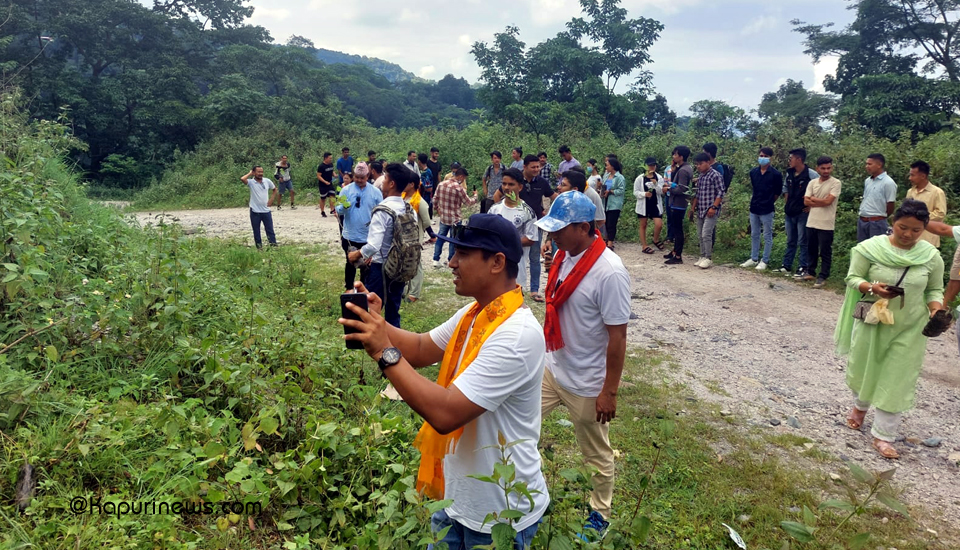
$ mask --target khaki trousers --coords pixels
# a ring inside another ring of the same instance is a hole
[[[593,487],[590,500],[591,508],[599,513],[606,519],[610,518],[614,483],[615,467],[613,450],[608,437],[609,424],[602,424],[596,421],[596,398],[586,398],[575,395],[562,388],[550,371],[545,369],[542,384],[542,414],[544,418],[554,409],[562,403],[567,409],[574,427],[577,441],[586,464],[596,467],[599,472],[592,477]]]

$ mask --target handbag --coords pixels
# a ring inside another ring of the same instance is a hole
[[[864,300],[862,299],[856,303],[852,316],[856,319],[861,321],[865,321],[868,312],[873,308],[876,301],[872,300]],[[900,278],[894,286],[899,288],[911,266],[907,266]],[[903,306],[903,294],[900,294],[901,298],[901,309]],[[862,293],[862,298],[865,298],[866,294]]]

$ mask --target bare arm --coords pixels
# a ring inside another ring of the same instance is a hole
[[[938,235],[942,237],[953,237],[953,226],[937,221],[930,221],[926,227],[926,230],[931,233]]]
[[[495,193],[493,199],[495,203],[497,203],[501,202],[503,198],[503,194],[501,190],[499,188]]]
[[[895,210],[895,202],[888,202],[886,205],[887,217],[892,216]]]
[[[248,180],[252,177],[253,173],[252,169],[245,175],[240,177],[241,183],[246,184]]]
[[[606,353],[606,374],[603,386],[596,402],[597,421],[603,423],[613,420],[616,414],[616,401],[624,364],[627,334],[627,324],[621,325],[605,325],[609,338]]]
[[[944,298],[944,305],[949,307],[950,303],[951,305],[960,293],[960,280],[950,280],[946,287]]]

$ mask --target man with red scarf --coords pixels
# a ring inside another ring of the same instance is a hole
[[[544,218],[537,222],[538,227],[550,233],[559,250],[550,268],[546,291],[546,314],[544,327],[547,356],[542,388],[542,417],[561,404],[567,407],[575,429],[575,434],[586,463],[596,467],[590,501],[592,509],[585,526],[600,535],[608,525],[614,486],[614,454],[608,436],[608,423],[615,418],[617,397],[624,360],[631,299],[630,278],[619,257],[606,247],[595,226],[595,205],[585,194],[569,190],[559,195]]]

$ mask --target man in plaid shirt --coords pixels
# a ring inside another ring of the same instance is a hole
[[[476,203],[476,190],[472,197],[467,195],[465,188],[465,184],[468,173],[463,167],[455,169],[454,178],[445,180],[435,188],[433,205],[439,217],[439,228],[438,235],[442,237],[449,235],[451,228],[461,222],[461,208],[465,205],[471,205]],[[433,267],[442,269],[443,265],[440,261],[444,240],[438,239],[435,245]],[[450,243],[448,253],[448,261],[454,256],[454,247]]]
[[[548,162],[546,152],[540,152],[538,156],[541,163],[541,169],[539,175],[548,182],[553,182],[553,168],[552,164]]]
[[[720,208],[724,194],[724,185],[723,178],[720,173],[711,167],[712,160],[707,153],[701,152],[694,157],[694,163],[700,174],[697,184],[696,197],[694,204],[694,210],[690,215],[697,214],[697,232],[700,242],[700,258],[694,265],[703,269],[709,269],[713,264],[712,260],[713,244],[713,233],[717,223]]]

